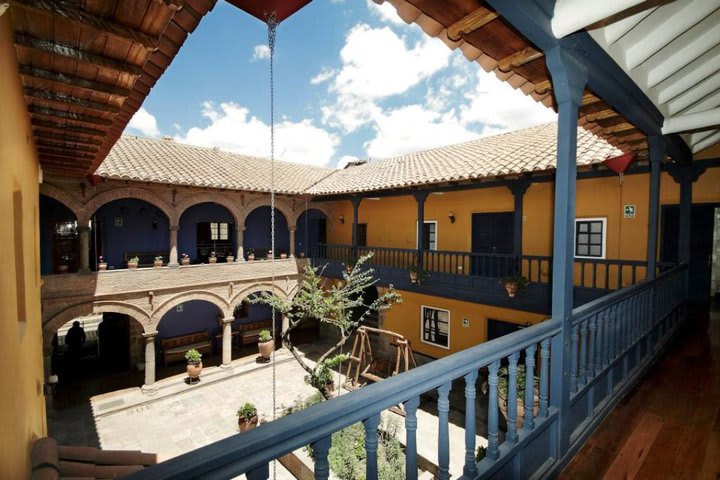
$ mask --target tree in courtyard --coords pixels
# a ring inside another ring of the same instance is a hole
[[[394,303],[401,303],[402,298],[394,289],[392,285],[381,295],[371,303],[365,303],[363,292],[377,283],[373,269],[365,265],[373,253],[360,257],[351,270],[343,272],[343,280],[334,282],[323,277],[324,267],[315,269],[309,265],[304,269],[304,278],[299,291],[290,301],[269,292],[264,292],[251,299],[251,303],[261,303],[269,305],[288,319],[289,325],[282,333],[282,343],[291,353],[308,375],[307,380],[309,384],[320,391],[325,398],[329,398],[328,380],[331,380],[332,369],[347,359],[348,355],[338,354],[347,341],[371,314],[387,309]],[[335,328],[338,334],[338,341],[321,355],[313,367],[297,351],[292,341],[292,333],[305,323],[317,318],[322,322]]]

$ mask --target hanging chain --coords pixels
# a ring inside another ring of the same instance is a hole
[[[270,194],[271,212],[271,262],[275,262],[275,186],[274,182],[275,172],[275,144],[274,131],[275,127],[274,120],[274,57],[277,21],[274,11],[267,16],[268,36],[268,44],[270,52],[270,132],[271,182]],[[275,347],[271,355],[272,367],[272,419],[276,420],[276,368]],[[276,324],[276,313],[274,305],[272,308],[272,334],[274,338],[277,333]],[[272,461],[273,469],[273,479],[276,479],[277,461]],[[272,281],[271,285],[275,286],[275,271],[272,267]]]

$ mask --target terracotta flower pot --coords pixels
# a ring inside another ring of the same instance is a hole
[[[518,286],[517,283],[515,283],[509,282],[504,284],[505,288],[508,295],[508,297],[515,297],[516,294],[518,290]]]
[[[412,270],[409,274],[410,280],[410,282],[414,284],[418,282],[417,281],[418,276],[417,272],[412,272]]]
[[[107,263],[105,262],[101,262],[99,263],[98,264],[98,270],[101,271],[107,270]]]
[[[266,359],[270,359],[273,351],[274,351],[274,340],[272,339],[266,342],[259,342],[258,345],[260,356]]]
[[[287,254],[283,253],[281,253],[280,256],[281,259],[287,259]]]
[[[136,262],[128,262],[127,267],[128,265],[128,269],[137,269],[138,267],[138,263]]]
[[[153,265],[155,268],[159,268],[163,266],[163,261],[161,260],[155,260],[153,264]]]
[[[58,268],[59,273],[67,273],[69,270],[69,265],[65,265],[59,265]]]
[[[217,257],[209,257],[208,262],[211,264],[213,264],[217,262]]]
[[[255,415],[251,418],[243,417],[238,417],[238,426],[240,432],[244,432],[251,429],[256,427],[258,423],[258,417],[259,416]]]
[[[234,263],[235,259],[235,257],[230,255],[226,257],[226,262],[229,263]]]
[[[190,260],[189,257],[187,258],[181,258],[181,264],[184,265],[188,265],[190,264]]]
[[[255,259],[255,255],[253,254],[248,254],[248,261],[254,261]]]
[[[525,412],[524,407],[524,391],[518,391],[518,395],[516,400],[517,404],[517,410],[516,425],[517,429],[522,428],[524,421],[524,416]],[[508,410],[508,406],[507,395],[505,391],[498,389],[498,402],[501,412],[507,421]],[[537,415],[539,408],[539,394],[537,390],[535,390],[534,395],[533,416]]]
[[[191,381],[191,383],[195,383],[199,381],[199,378],[203,367],[202,362],[196,363],[198,364],[190,363],[187,364],[187,374]]]

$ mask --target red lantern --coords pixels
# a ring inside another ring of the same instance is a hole
[[[621,175],[623,174],[636,159],[637,157],[635,153],[629,153],[616,157],[610,158],[604,161],[603,160],[603,164],[610,169]]]
[[[309,3],[312,0],[268,0],[264,1],[256,0],[228,0],[229,3],[245,11],[263,22],[267,22],[267,16],[272,13],[275,13],[277,23],[281,23],[285,19],[289,17]]]

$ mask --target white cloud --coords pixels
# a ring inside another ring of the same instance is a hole
[[[161,133],[157,125],[156,118],[143,107],[141,107],[132,117],[127,126],[127,130],[133,130],[143,135],[153,137],[158,137]]]
[[[202,115],[211,121],[206,128],[196,127],[190,128],[185,135],[176,136],[176,141],[207,147],[218,147],[223,150],[261,157],[270,157],[270,127],[255,116],[251,116],[248,109],[234,103],[222,103],[218,106],[210,102],[203,103]],[[290,161],[321,166],[327,165],[334,156],[339,140],[336,136],[314,125],[311,120],[305,119],[298,122],[284,120],[276,125],[275,137],[276,143],[275,155],[278,160]]]
[[[380,19],[381,21],[396,25],[408,25],[398,16],[396,9],[388,2],[384,2],[379,5],[371,0],[366,0],[368,10],[376,17]]]
[[[453,110],[444,114],[430,110],[420,105],[410,105],[381,114],[375,117],[375,137],[364,144],[368,156],[374,158],[383,158],[426,149],[458,143],[474,139],[479,137],[478,133],[467,129],[458,119]]]
[[[254,47],[253,51],[252,60],[256,60],[269,59],[270,55],[270,50],[268,45],[263,44],[259,44]]]
[[[337,163],[336,168],[341,169],[345,168],[348,164],[348,163],[360,160],[358,157],[351,155],[344,155],[339,159]]]
[[[478,123],[486,125],[485,134],[491,130],[496,133],[511,131],[539,124],[557,120],[557,114],[551,109],[535,101],[518,90],[513,89],[510,85],[497,79],[494,75],[478,69],[475,87],[464,95],[470,102],[460,107],[460,117],[463,124]]]
[[[337,74],[337,70],[327,68],[323,68],[320,73],[314,76],[310,81],[311,84],[315,85],[323,83],[331,79]]]
[[[182,126],[178,123],[173,123],[173,127],[176,131],[180,131],[182,128]]]

